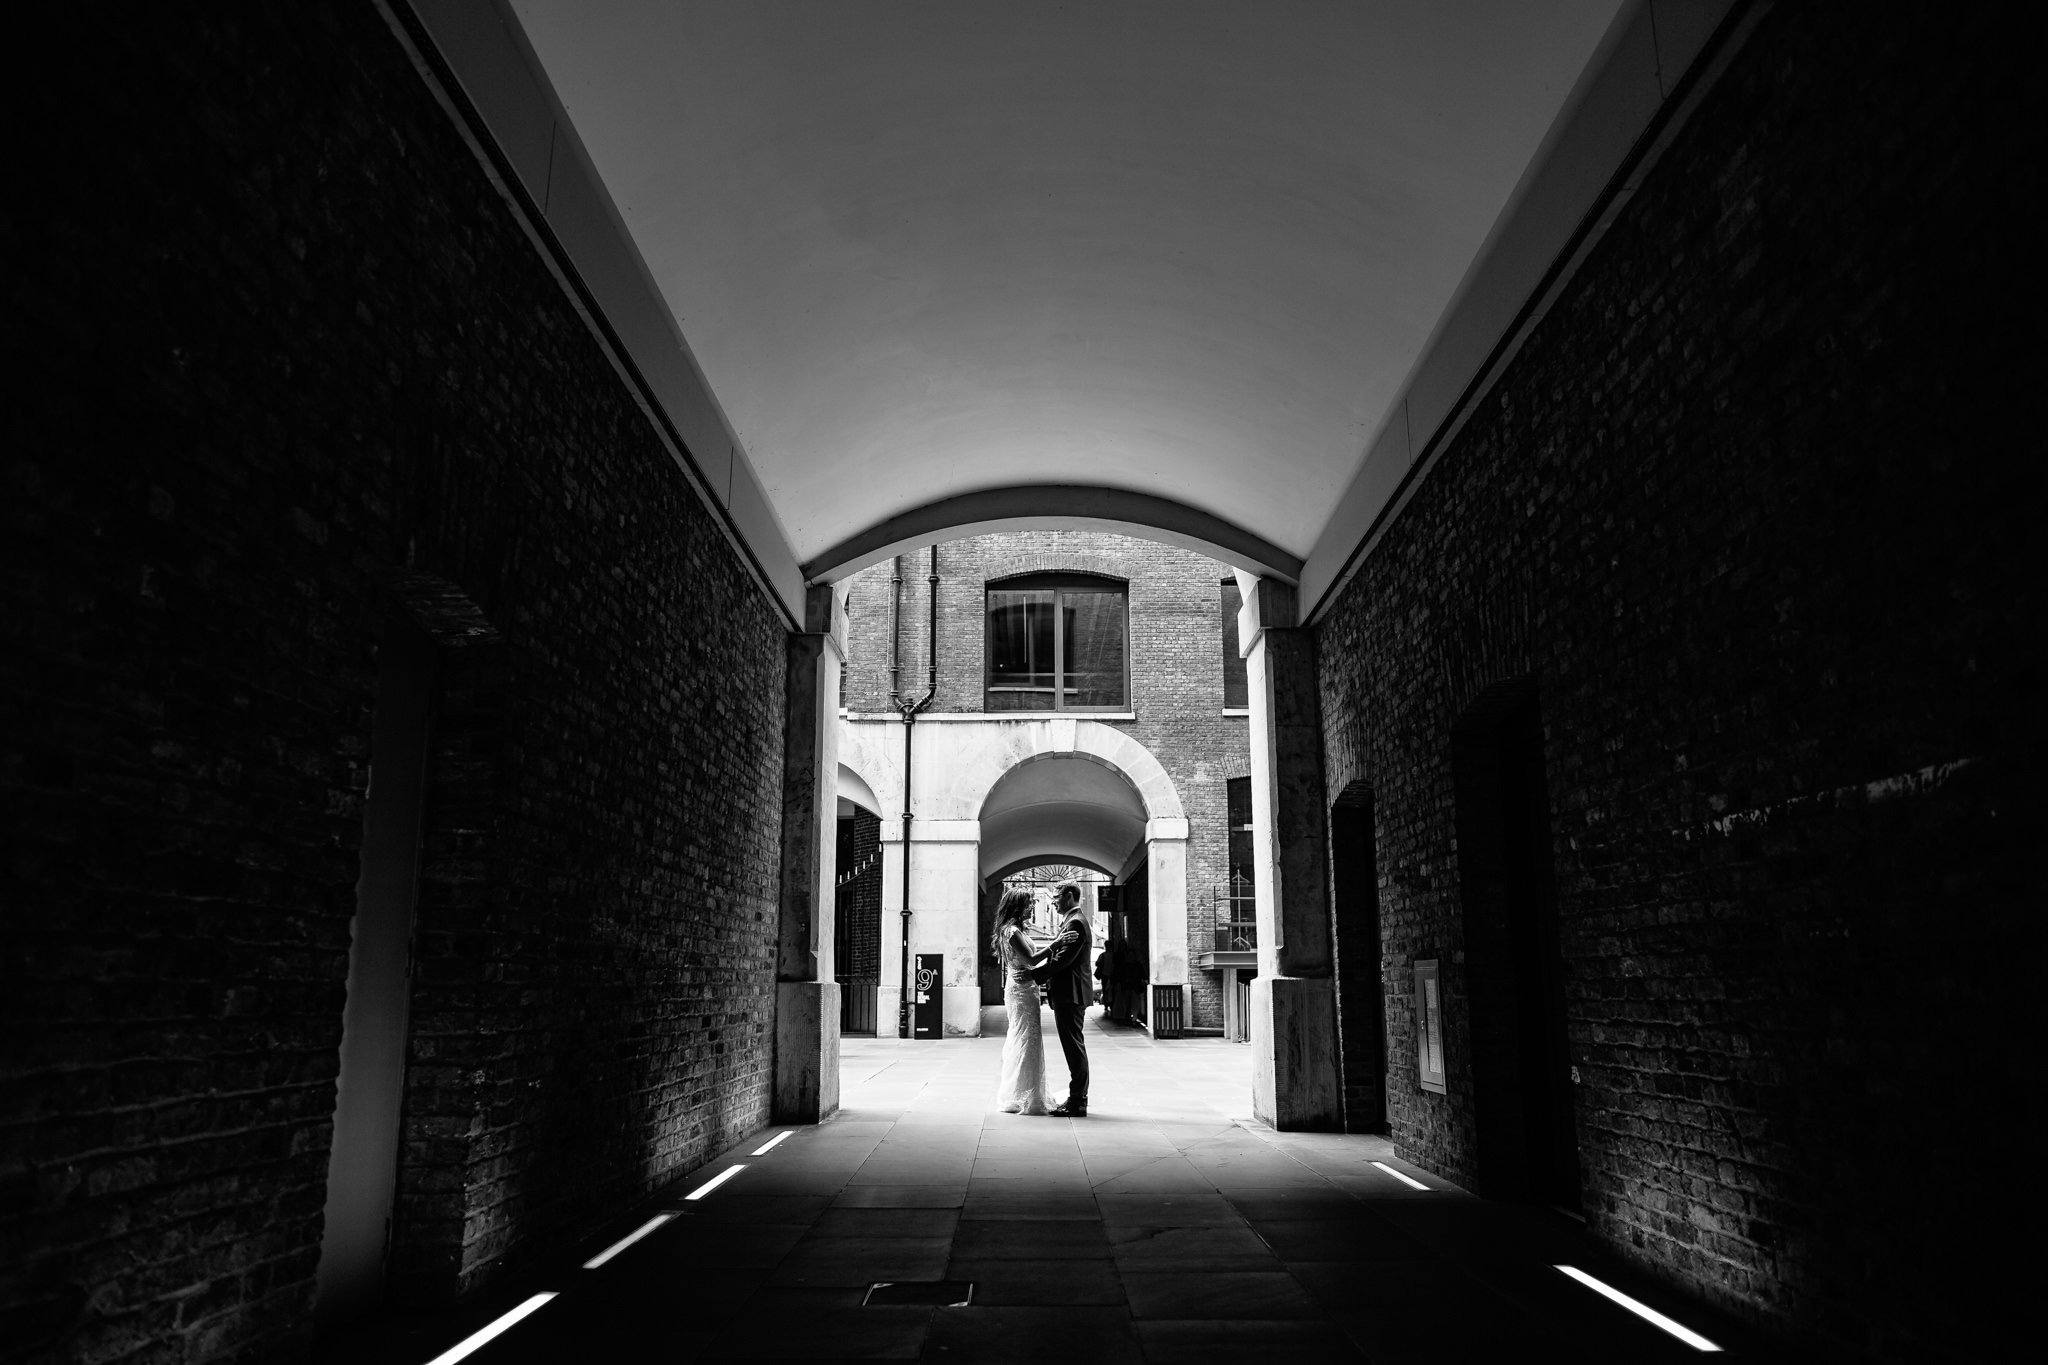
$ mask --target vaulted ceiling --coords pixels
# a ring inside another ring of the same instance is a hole
[[[1029,485],[1086,485],[1168,499],[1306,560],[1373,443],[1404,415],[1396,403],[1622,6],[1622,0],[1104,0],[763,0],[759,3],[675,3],[671,0],[510,0],[510,10],[727,423],[798,563],[811,563],[914,508],[959,494]]]
[[[1146,810],[1142,799],[1126,778],[1107,765],[1081,756],[1059,755],[1018,763],[993,785],[980,811],[979,871],[985,877],[1034,857],[1078,860],[1116,877],[1146,836]]]

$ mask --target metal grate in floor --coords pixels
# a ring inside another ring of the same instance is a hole
[[[967,1306],[971,1304],[975,1287],[974,1281],[938,1281],[934,1282],[882,1282],[871,1284],[862,1302],[863,1306]]]

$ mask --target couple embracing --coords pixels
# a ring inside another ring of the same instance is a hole
[[[1054,939],[1041,950],[1022,927],[1032,905],[1032,894],[1023,890],[1006,891],[996,913],[991,945],[1004,969],[1008,1024],[996,1102],[1002,1112],[1079,1118],[1088,1115],[1089,1065],[1082,1028],[1090,999],[1088,967],[1093,939],[1078,884],[1066,881],[1057,889],[1061,920]],[[1048,1108],[1039,1005],[1039,985],[1045,984],[1071,1079],[1067,1103]]]

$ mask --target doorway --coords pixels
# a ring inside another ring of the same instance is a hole
[[[1482,695],[1453,733],[1452,749],[1469,992],[1480,1183],[1485,1194],[1544,1203],[1577,1215],[1582,1203],[1566,1018],[1565,972],[1560,946],[1540,708],[1535,688],[1526,682],[1501,686]]]
[[[1360,782],[1347,786],[1330,811],[1333,904],[1335,915],[1338,1002],[1345,1131],[1378,1133],[1386,1131],[1384,1022],[1380,912],[1377,879],[1374,809],[1371,790]]]
[[[882,864],[879,816],[841,797],[836,825],[834,923],[834,976],[840,987],[842,1036],[874,1036],[877,1031],[879,994]]]
[[[315,1319],[324,1329],[337,1327],[371,1312],[383,1303],[399,1157],[409,1017],[412,948],[437,651],[433,638],[406,618],[393,615],[381,640],[360,861],[344,1009],[322,1240],[316,1275]]]

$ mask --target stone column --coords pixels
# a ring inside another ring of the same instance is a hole
[[[903,841],[900,823],[885,816],[882,821],[882,870],[881,915],[876,1013],[878,1039],[903,1037],[900,1016],[903,976],[903,860],[908,851]],[[915,933],[913,929],[911,949],[915,952]]]
[[[1147,911],[1151,939],[1150,980],[1153,985],[1186,985],[1188,979],[1187,892],[1188,823],[1184,818],[1161,817],[1148,820]]]
[[[807,590],[805,630],[789,637],[781,882],[778,947],[773,1122],[816,1124],[839,1106],[839,987],[834,978],[832,913],[834,889],[839,723],[839,685],[845,650],[844,620],[834,588],[824,584]]]
[[[944,955],[945,973],[941,983],[944,1037],[975,1037],[980,1035],[979,936],[979,821],[922,818],[913,822],[911,856],[912,953],[938,953]],[[920,782],[928,777],[923,758],[918,758]],[[925,746],[935,751],[941,747],[937,742]],[[937,802],[919,802],[927,808]]]
[[[1251,991],[1251,1037],[1254,1056],[1254,1114],[1279,1130],[1340,1130],[1342,1126],[1341,1075],[1327,882],[1327,836],[1323,797],[1319,703],[1312,634],[1297,624],[1294,589],[1238,571],[1243,602],[1239,626],[1249,683],[1254,861],[1259,970]]]

